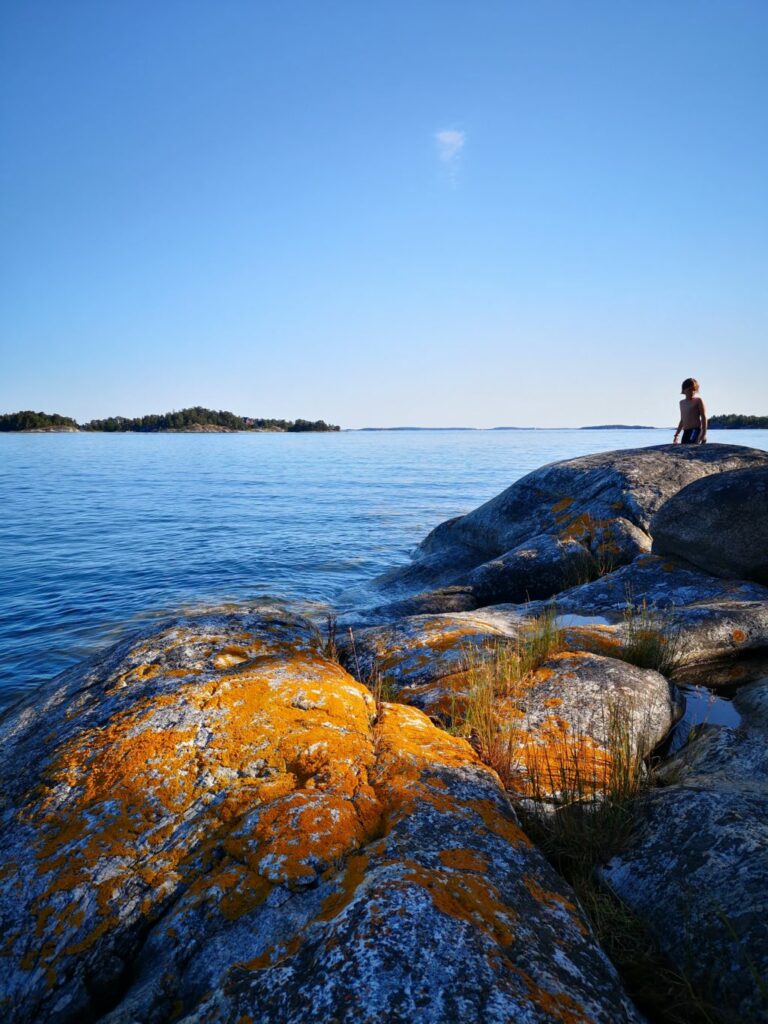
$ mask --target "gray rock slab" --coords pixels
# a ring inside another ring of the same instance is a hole
[[[768,589],[756,583],[742,580],[725,580],[705,573],[673,558],[643,555],[633,562],[595,581],[559,594],[553,602],[562,623],[602,619],[611,629],[612,639],[603,628],[592,630],[597,640],[613,643],[615,651],[627,632],[625,619],[631,607],[654,628],[672,637],[679,650],[680,661],[692,663],[731,657],[768,648]],[[520,617],[540,615],[545,606],[541,601],[526,605],[501,605],[472,612],[474,619],[501,630],[517,628]]]

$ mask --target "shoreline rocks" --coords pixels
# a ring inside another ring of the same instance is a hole
[[[665,445],[592,455],[550,464],[532,472],[477,509],[439,525],[420,544],[410,565],[391,571],[374,582],[384,597],[401,598],[407,593],[465,584],[467,576],[493,560],[511,560],[511,553],[525,545],[542,552],[549,574],[560,559],[567,564],[573,549],[565,543],[561,558],[554,557],[553,546],[572,540],[582,546],[585,559],[594,561],[597,570],[617,568],[650,549],[652,516],[685,486],[711,474],[768,466],[768,452],[731,445],[712,444],[704,446]],[[505,576],[509,595],[517,594],[518,579],[510,569]],[[535,554],[519,566],[519,580],[525,578]],[[479,579],[499,575],[491,567]],[[496,600],[505,600],[503,587],[498,586]]]

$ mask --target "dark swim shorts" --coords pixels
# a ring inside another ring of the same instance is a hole
[[[698,443],[699,436],[700,432],[699,428],[691,428],[683,431],[681,443],[684,444],[694,444]]]

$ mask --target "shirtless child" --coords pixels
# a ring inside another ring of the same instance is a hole
[[[698,396],[699,384],[695,378],[688,378],[682,382],[681,390],[685,397],[680,403],[680,421],[674,436],[673,443],[678,443],[679,436],[682,432],[681,444],[702,444],[706,442],[707,422],[706,410],[702,398]]]

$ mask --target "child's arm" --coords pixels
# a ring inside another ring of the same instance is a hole
[[[683,428],[682,413],[681,409],[681,417],[674,435],[673,444],[677,444],[679,436]]]
[[[703,399],[699,398],[699,414],[701,427],[700,432],[699,443],[701,444],[706,442],[707,428],[708,423],[705,405]]]

